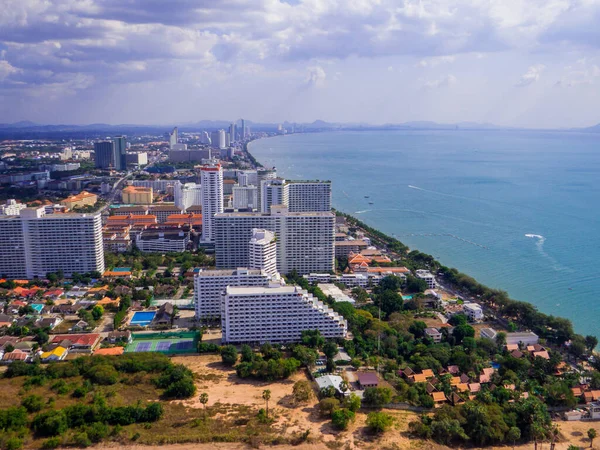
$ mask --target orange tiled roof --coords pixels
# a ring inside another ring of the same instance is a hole
[[[113,347],[109,348],[101,348],[95,351],[93,355],[103,355],[107,356],[114,355],[122,355],[124,351],[124,347]]]
[[[405,267],[370,267],[368,270],[369,273],[404,273],[402,274],[411,272]]]
[[[445,395],[444,392],[432,392],[431,395],[435,403],[436,402],[444,402],[447,400]]]

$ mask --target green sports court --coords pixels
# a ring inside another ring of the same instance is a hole
[[[200,339],[200,333],[195,331],[188,331],[184,332],[165,332],[143,333],[132,333],[132,342],[125,347],[125,353],[134,352],[159,352],[167,354],[186,354],[197,353],[197,346]]]

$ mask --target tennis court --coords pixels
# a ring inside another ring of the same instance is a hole
[[[197,346],[199,339],[199,333],[187,331],[185,332],[172,332],[150,333],[132,333],[132,342],[125,347],[125,352],[160,352],[170,354],[197,353]]]

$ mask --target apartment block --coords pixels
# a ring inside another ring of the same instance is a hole
[[[436,285],[435,277],[429,271],[420,269],[415,271],[416,277],[417,277],[427,282],[428,288],[431,289],[435,289]]]
[[[272,275],[277,274],[277,255],[275,234],[269,230],[259,229],[252,229],[252,236],[249,243],[249,268],[264,270],[267,274]]]
[[[329,272],[334,270],[334,227],[335,215],[330,212],[319,212],[291,213],[286,206],[272,206],[270,213],[237,212],[216,214],[214,218],[215,228],[215,240],[216,262],[217,267],[222,268],[249,267],[249,248],[248,243],[252,236],[252,230],[256,228],[268,230],[274,232],[277,240],[277,267],[279,272],[286,274],[294,270],[301,274]]]
[[[232,343],[262,343],[266,342],[277,343],[297,342],[301,340],[301,335],[304,330],[318,329],[325,338],[344,338],[347,333],[347,324],[345,319],[326,305],[314,298],[307,292],[296,286],[276,286],[272,285],[264,287],[244,287],[228,286],[222,299],[222,312],[221,321],[223,342]]]
[[[28,278],[45,277],[47,273],[61,270],[68,277],[75,273],[84,273],[93,271],[104,272],[104,254],[102,236],[101,214],[45,214],[45,209],[42,207],[22,209],[19,216],[0,216],[0,274],[13,278]]]
[[[200,270],[194,277],[194,299],[196,315],[196,319],[204,319],[217,318],[221,316],[221,295],[227,286],[268,286],[272,277],[262,270],[256,269],[239,268],[231,270]]]
[[[240,209],[249,209],[251,210],[258,209],[258,187],[251,185],[235,185],[232,190],[233,200],[233,208],[237,210]]]
[[[153,190],[152,188],[132,186],[128,186],[123,189],[122,194],[122,202],[125,204],[138,204],[142,205],[147,204],[151,204],[153,201]]]
[[[215,239],[215,215],[223,212],[223,172],[220,164],[210,164],[202,167],[200,172],[202,189],[201,192],[201,202],[203,218],[202,240],[206,242],[213,242]]]

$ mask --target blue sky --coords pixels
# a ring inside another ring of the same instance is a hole
[[[600,0],[331,0],[253,0],[2,0],[0,11],[0,122],[31,120],[43,123],[129,123],[168,124],[210,119],[232,120],[243,117],[256,121],[311,121],[317,119],[348,122],[393,123],[415,120],[492,122],[500,125],[538,127],[572,127],[592,125],[600,121]]]

